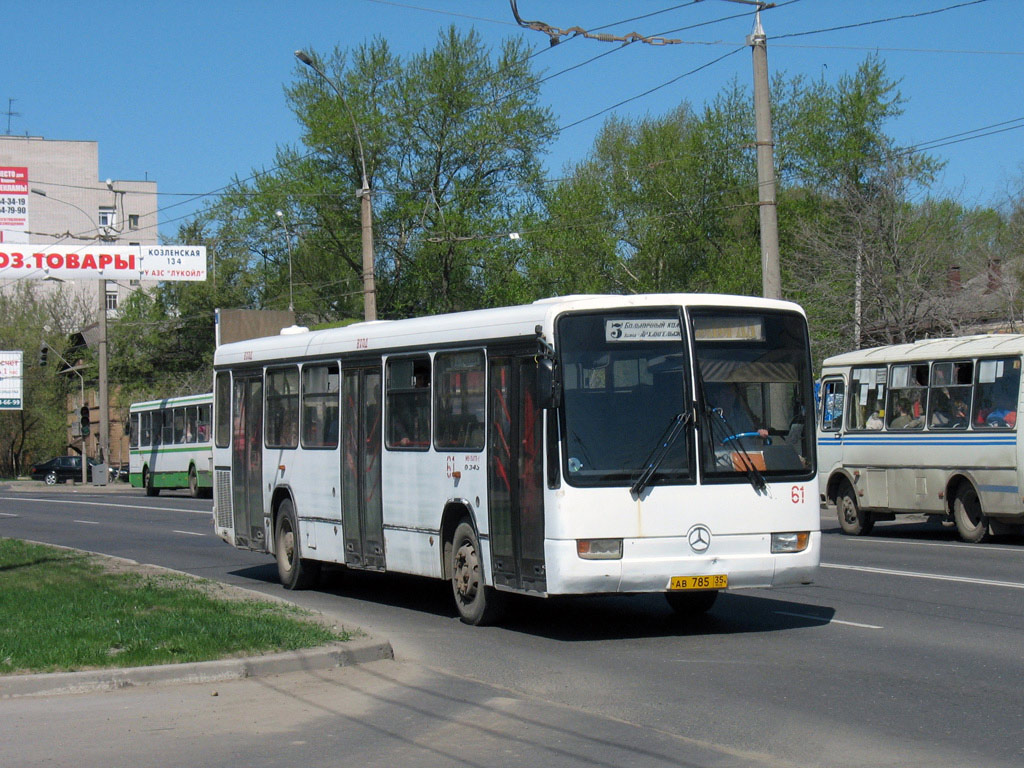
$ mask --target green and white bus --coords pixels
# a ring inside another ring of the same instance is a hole
[[[210,496],[212,485],[212,393],[136,403],[130,406],[130,484],[137,488],[145,488],[147,495],[155,496],[163,489],[188,489],[193,497]]]

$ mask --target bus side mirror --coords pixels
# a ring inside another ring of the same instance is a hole
[[[544,408],[553,408],[558,406],[561,392],[555,361],[549,357],[539,357],[537,361],[537,392],[539,407]]]

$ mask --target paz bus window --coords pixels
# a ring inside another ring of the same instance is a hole
[[[885,396],[887,376],[887,367],[883,367],[855,368],[851,371],[850,394],[850,402],[847,410],[849,421],[848,426],[849,430],[882,430],[885,413]]]
[[[1020,358],[1000,358],[994,359],[979,360],[977,364],[973,425],[975,429],[1013,429],[1016,424],[1018,395],[1019,391],[1021,363]]]

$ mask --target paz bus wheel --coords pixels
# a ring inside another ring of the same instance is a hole
[[[984,514],[977,494],[973,487],[968,484],[962,486],[957,492],[953,505],[954,519],[958,533],[963,541],[971,543],[980,543],[985,537],[988,530],[988,519]]]
[[[844,483],[836,496],[836,504],[838,520],[843,532],[849,535],[868,535],[873,528],[874,521],[870,513],[859,508],[853,489],[848,483]]]
[[[454,600],[462,622],[472,625],[484,625],[492,623],[498,618],[500,611],[501,596],[492,588],[484,584],[478,537],[472,525],[464,519],[456,528],[450,547],[451,557],[450,568]]]
[[[147,496],[152,497],[159,495],[160,489],[154,486],[152,474],[147,467],[143,469],[143,477],[142,481]]]
[[[280,581],[289,590],[305,589],[314,585],[319,577],[320,569],[319,562],[301,558],[297,522],[293,504],[290,499],[285,499],[279,504],[275,533],[274,545]]]
[[[188,485],[190,496],[193,498],[200,498],[201,492],[198,483],[197,473],[195,467],[191,466],[189,470],[188,481]]]

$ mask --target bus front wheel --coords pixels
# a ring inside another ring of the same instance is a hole
[[[190,496],[193,498],[200,498],[201,492],[198,483],[198,476],[194,465],[189,468],[188,481],[188,485]]]
[[[963,541],[971,543],[980,543],[985,537],[988,530],[988,519],[983,513],[977,493],[971,485],[963,485],[957,492],[953,505],[954,519],[958,533]]]
[[[152,474],[147,467],[143,469],[143,484],[147,496],[152,497],[159,495],[160,490],[158,487],[154,487]]]
[[[707,590],[690,592],[686,591],[674,592],[665,592],[665,599],[672,610],[677,614],[684,617],[695,616],[708,612],[714,604],[718,596],[718,591]]]
[[[853,489],[848,483],[844,483],[836,498],[837,515],[842,531],[849,535],[868,535],[873,528],[874,521],[870,513],[859,508]]]
[[[319,575],[319,562],[300,558],[297,520],[291,500],[286,498],[279,504],[275,533],[274,545],[280,581],[286,589],[295,590],[307,588],[314,585]]]
[[[461,621],[471,625],[484,625],[492,623],[497,619],[500,612],[501,597],[493,587],[489,587],[484,584],[478,537],[471,523],[464,520],[456,527],[450,547],[451,558],[450,563],[451,578],[454,598]]]

